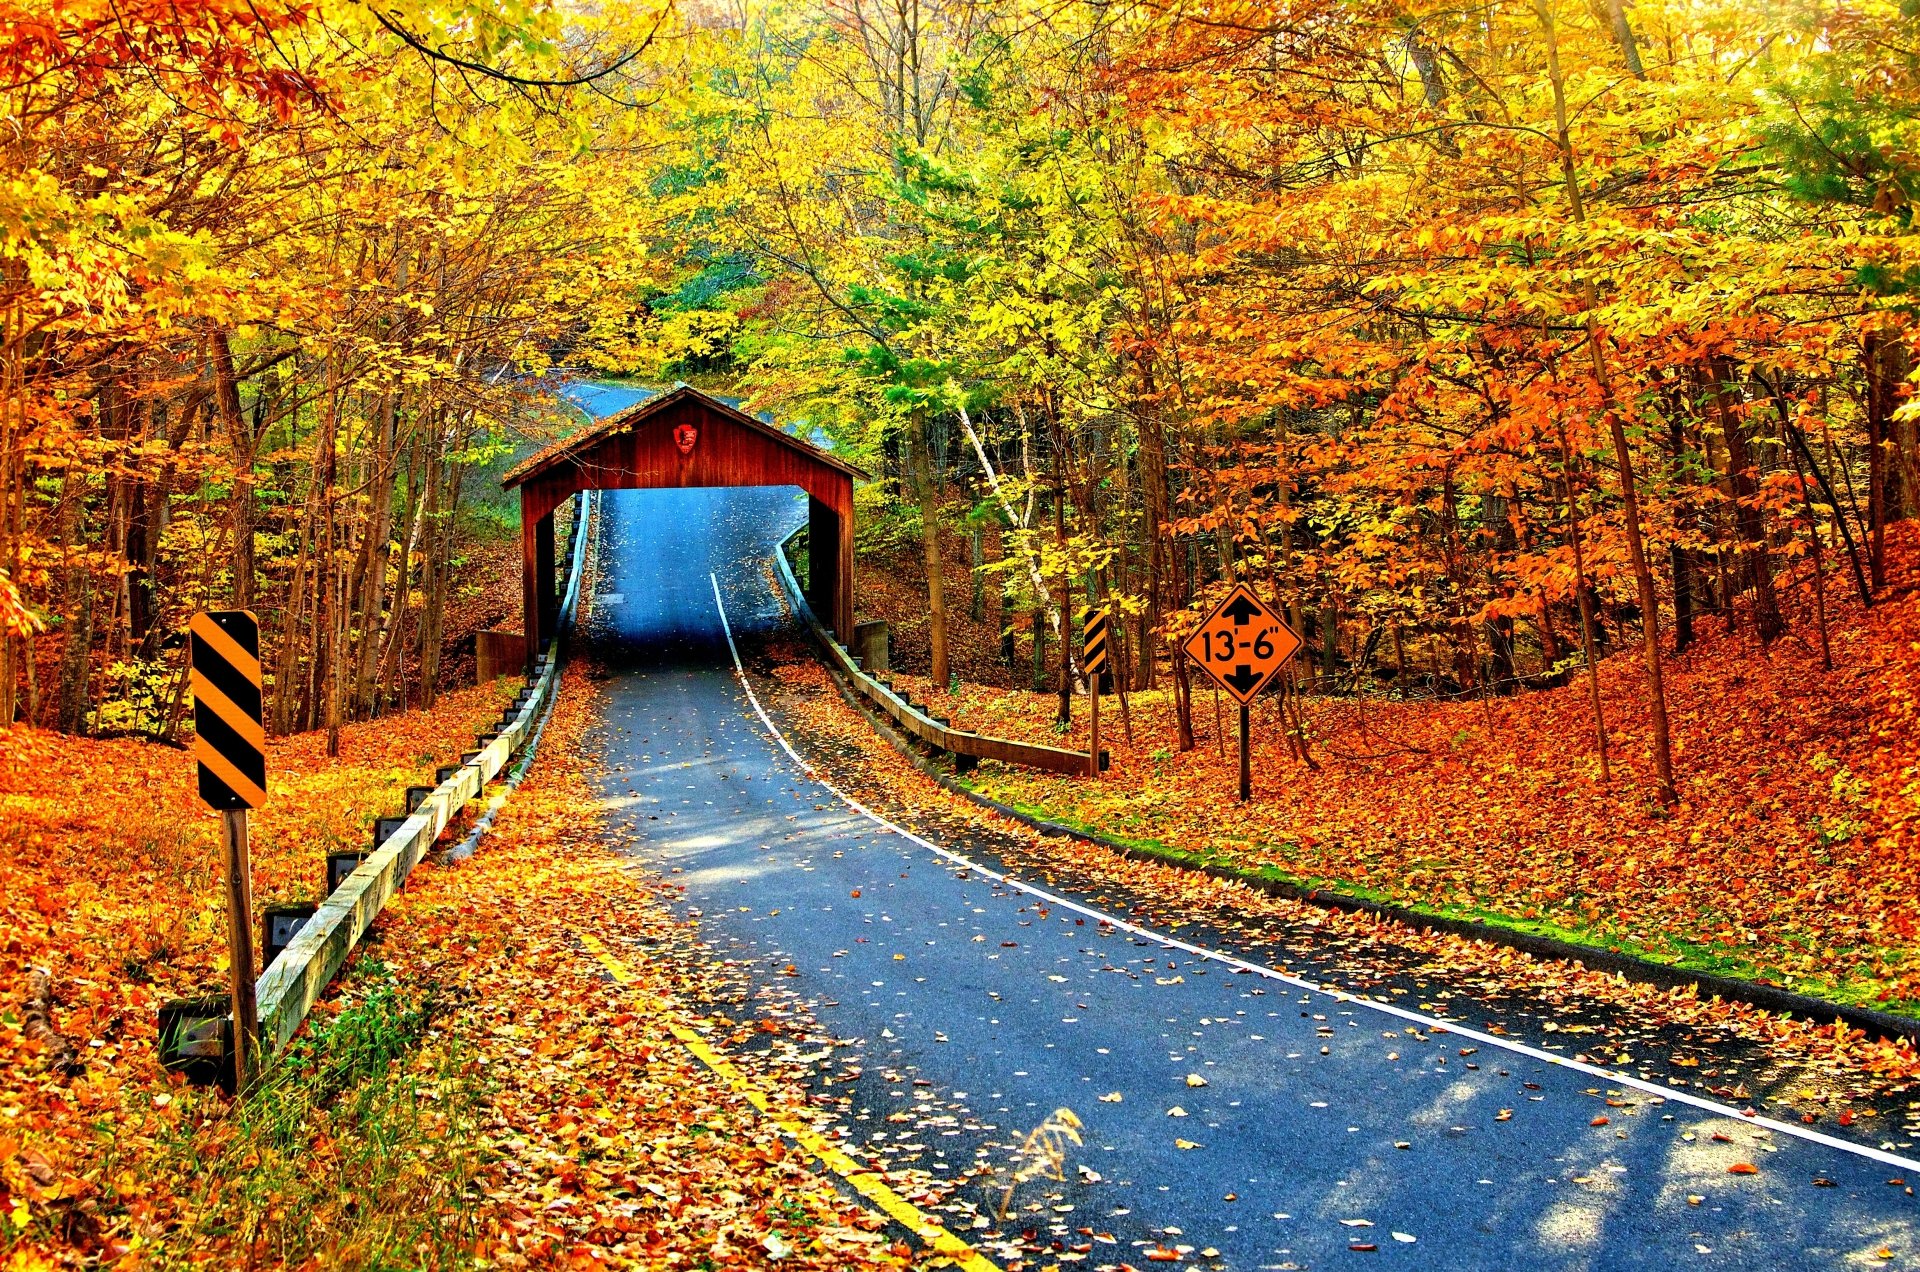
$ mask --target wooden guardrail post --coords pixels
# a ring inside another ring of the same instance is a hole
[[[890,669],[890,635],[888,623],[882,620],[873,620],[855,624],[852,653],[859,661],[861,670],[871,676],[885,675]]]

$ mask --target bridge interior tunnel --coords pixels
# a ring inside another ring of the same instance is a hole
[[[853,632],[854,481],[867,475],[818,447],[691,388],[684,387],[602,420],[531,457],[506,474],[505,486],[519,490],[522,511],[524,628],[528,659],[537,655],[557,628],[559,601],[555,512],[586,490],[607,491],[601,510],[622,537],[621,568],[634,573],[634,589],[644,604],[696,604],[700,598],[684,595],[688,579],[710,589],[706,576],[728,561],[766,558],[792,530],[806,526],[809,540],[808,603],[843,643]],[[627,598],[624,584],[602,580],[599,591]],[[698,609],[711,611],[711,594]]]
[[[604,491],[600,497],[596,569],[590,574],[595,635],[626,662],[663,663],[726,661],[725,643],[714,600],[717,586],[735,636],[774,630],[789,622],[789,610],[767,567],[785,539],[801,528],[830,534],[838,529],[837,519],[820,526],[810,515],[810,497],[796,488],[768,486]],[[557,574],[538,578],[539,603],[555,618],[563,586]],[[816,574],[808,593],[809,605],[832,605],[834,585]]]

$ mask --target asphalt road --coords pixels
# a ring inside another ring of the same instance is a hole
[[[1400,1267],[1496,1269],[1802,1268],[1916,1266],[1916,1203],[1898,1166],[1795,1138],[1378,1010],[1362,1001],[1305,990],[1194,955],[964,869],[854,811],[806,773],[769,735],[736,678],[715,591],[746,651],[784,620],[764,565],[773,544],[805,516],[795,490],[609,492],[605,498],[593,653],[610,672],[599,733],[606,811],[633,835],[629,849],[681,882],[710,945],[770,997],[799,1000],[843,1047],[822,1049],[818,1088],[852,1133],[849,1150],[955,1182],[943,1218],[1001,1266]],[[1082,1143],[1065,1145],[1065,1179],[1020,1182],[1004,1221],[996,1217],[1020,1143],[1057,1108],[1074,1112]],[[1064,899],[1110,914],[1063,884]],[[1174,1263],[1147,1263],[1157,1249],[1180,1255]]]

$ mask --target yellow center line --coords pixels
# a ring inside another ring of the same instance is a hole
[[[767,1094],[751,1078],[713,1048],[693,1030],[668,1020],[667,1028],[687,1050],[770,1119],[775,1126],[892,1219],[910,1230],[931,1248],[967,1272],[1001,1272],[998,1266],[931,1218],[890,1187],[876,1172],[864,1167],[814,1129],[777,1109]],[[617,983],[631,987],[636,979],[593,934],[574,929],[575,937],[606,969]]]

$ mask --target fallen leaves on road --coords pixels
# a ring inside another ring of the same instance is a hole
[[[903,1262],[879,1235],[880,1216],[849,1201],[738,1092],[704,1066],[668,1031],[670,1023],[691,1030],[722,1051],[793,1118],[811,1123],[803,1096],[726,1045],[739,1030],[778,1024],[739,1020],[695,1005],[718,997],[714,970],[691,924],[672,917],[673,886],[613,853],[590,814],[598,800],[583,774],[579,747],[595,702],[588,679],[571,671],[542,741],[540,758],[472,859],[426,875],[392,907],[382,955],[407,973],[453,986],[467,1004],[445,1024],[449,1046],[459,1047],[486,1071],[492,1087],[482,1131],[492,1161],[485,1174],[481,1256],[501,1262],[751,1267],[773,1258],[792,1268],[896,1267]],[[616,984],[574,933],[592,933],[627,968],[635,983]]]
[[[1750,1100],[1747,1079],[1734,1076],[1744,1064],[1819,1087],[1818,1100],[1857,1104],[1920,1077],[1920,1054],[1910,1044],[1871,1038],[1842,1025],[1790,1018],[1683,989],[1669,990],[1459,936],[1266,894],[1246,885],[1073,839],[1045,835],[943,788],[926,776],[831,689],[824,669],[798,646],[774,650],[766,700],[810,759],[871,807],[963,848],[976,844],[1042,884],[1065,878],[1069,886],[1162,931],[1198,924],[1220,932],[1249,956],[1283,969],[1305,959],[1309,978],[1332,975],[1349,991],[1404,993],[1409,982],[1432,999],[1405,1001],[1442,1018],[1504,1002],[1521,1006],[1535,1029],[1550,1028],[1578,1043],[1570,1046],[1550,1037],[1543,1044],[1597,1064],[1649,1070],[1663,1063],[1652,1051],[1676,1051],[1672,1032],[1684,1030],[1688,1042],[1670,1081],[1730,1100]],[[1054,779],[1000,769],[993,780],[1050,782]],[[1485,1031],[1499,1036],[1511,1031],[1499,1020],[1487,1020]],[[1559,1020],[1563,1013],[1591,1013],[1586,1020]],[[1176,983],[1179,976],[1153,976],[1153,984]]]

